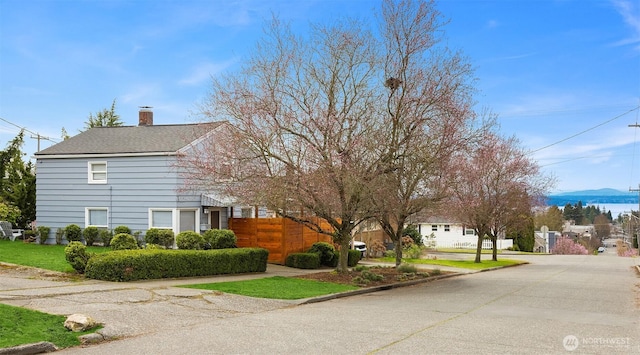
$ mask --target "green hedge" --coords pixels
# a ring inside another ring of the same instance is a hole
[[[320,267],[320,257],[318,253],[292,253],[286,256],[285,265],[289,267],[304,269],[316,269]]]
[[[85,276],[89,278],[110,281],[131,281],[136,280],[204,276],[240,273],[265,272],[267,266],[268,250],[260,248],[241,248],[239,249],[202,250],[171,250],[149,249],[115,251],[94,255],[88,262],[85,271]]]

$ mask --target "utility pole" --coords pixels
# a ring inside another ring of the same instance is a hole
[[[638,216],[639,218],[640,216],[640,183],[638,189],[629,189],[630,192],[638,192],[639,196],[638,205],[639,203]],[[640,124],[636,123],[637,124],[631,124],[627,127],[640,128]],[[633,235],[631,235],[631,248],[633,248]],[[636,240],[638,240],[637,238],[639,237],[640,231],[636,233]],[[631,215],[633,215],[633,211],[631,211]],[[637,244],[640,244],[640,241],[638,241],[639,243]],[[640,246],[638,249],[640,250]]]
[[[37,139],[37,152],[41,151],[40,150],[40,141],[43,140],[47,140],[52,141],[51,138],[43,136],[42,136],[38,133],[35,134],[37,135],[31,135],[31,137],[29,138],[36,139]]]

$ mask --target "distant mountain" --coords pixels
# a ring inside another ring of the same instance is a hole
[[[547,204],[562,207],[568,203],[575,204],[579,201],[581,201],[583,205],[592,204],[631,204],[638,203],[638,195],[636,192],[624,191],[608,188],[593,190],[586,190],[560,193],[547,196],[548,199]]]

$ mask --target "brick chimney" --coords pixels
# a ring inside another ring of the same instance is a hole
[[[152,106],[140,106],[139,115],[139,126],[152,126],[153,124],[153,111],[151,110]]]

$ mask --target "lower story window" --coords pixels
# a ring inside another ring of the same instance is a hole
[[[90,207],[85,209],[85,226],[94,226],[99,227],[108,228],[108,209],[100,207]]]
[[[169,209],[164,210],[162,209],[153,209],[149,211],[150,216],[149,221],[150,228],[154,228],[171,229],[173,228],[173,210]]]

